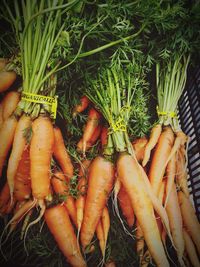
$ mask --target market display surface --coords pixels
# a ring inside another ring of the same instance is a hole
[[[28,0],[4,1],[0,7],[0,22],[4,30],[0,40],[0,207],[1,224],[0,241],[1,266],[55,266],[94,267],[101,266],[110,267],[161,266],[200,266],[200,225],[194,208],[188,183],[188,146],[191,138],[182,129],[179,119],[179,104],[192,69],[199,65],[200,1],[172,0],[121,1],[117,0],[102,1]]]

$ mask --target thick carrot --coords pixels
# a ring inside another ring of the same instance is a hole
[[[198,258],[198,255],[197,255],[195,247],[192,240],[190,236],[186,230],[186,229],[183,228],[183,236],[185,244],[185,249],[189,258],[190,261],[193,267],[200,267],[200,262]]]
[[[146,243],[150,253],[158,266],[169,266],[162,243],[159,232],[155,217],[152,203],[148,193],[146,187],[141,171],[135,158],[128,154],[124,154],[126,153],[120,155],[117,162],[117,170],[119,177],[129,196],[136,216],[138,220],[140,226],[143,232]]]
[[[165,170],[163,167],[171,151],[173,144],[174,139],[174,135],[172,130],[171,127],[165,127],[159,138],[154,154],[152,159],[150,168],[149,173],[149,179],[151,183],[154,192],[156,196],[158,196],[158,192],[162,182],[163,177]]]
[[[58,127],[54,127],[54,131],[55,141],[53,151],[53,155],[58,162],[64,174],[68,179],[72,178],[74,172],[74,168],[70,157],[67,151],[65,146],[63,137],[61,131]]]
[[[140,162],[143,160],[144,156],[145,149],[148,141],[146,137],[141,137],[143,138],[139,138],[133,141],[132,144],[136,157],[139,163]]]
[[[94,132],[94,131],[99,124],[100,122],[101,114],[93,108],[92,107],[89,111],[88,115],[88,119],[85,126],[82,138],[83,142],[83,155],[85,155],[86,147],[87,143],[91,138]]]
[[[9,87],[13,84],[17,77],[16,73],[13,71],[6,71],[2,70],[1,72],[0,70],[0,82],[1,80],[0,87],[0,93],[5,91],[9,89]]]
[[[68,182],[62,172],[56,171],[54,174],[54,175],[51,180],[51,185],[52,183],[53,188],[56,193],[66,197],[66,198],[64,201],[66,207],[70,217],[75,225],[77,226],[76,213],[76,209],[75,202],[73,198],[69,193],[69,189]]]
[[[12,144],[17,123],[16,117],[12,116],[5,120],[1,128],[0,129],[0,167],[0,178],[2,174],[2,172],[3,166],[5,162],[5,160],[12,145]]]
[[[118,199],[121,210],[124,217],[125,217],[126,221],[127,222],[129,227],[132,228],[134,224],[135,219],[134,212],[130,199],[130,198],[125,189],[123,185],[122,185],[119,191],[118,195]]]
[[[182,191],[179,191],[178,194],[179,203],[181,210],[182,217],[183,219],[183,223],[188,232],[191,237],[193,241],[196,246],[197,250],[200,256],[200,225],[197,218],[195,214],[195,211],[189,199],[185,195]]]
[[[80,232],[81,227],[83,219],[84,213],[84,209],[86,196],[87,186],[87,181],[88,173],[89,169],[88,169],[91,162],[90,160],[85,160],[80,164],[79,177],[78,186],[79,194],[78,198],[76,200],[76,208],[77,218],[78,232]]]
[[[49,118],[44,116],[40,116],[32,122],[32,136],[30,146],[30,168],[31,184],[32,192],[33,196],[37,199],[43,199],[48,196],[49,192],[50,184],[50,167],[53,150],[54,140],[54,133],[52,124]]]
[[[81,242],[84,249],[89,245],[92,239],[97,225],[102,214],[102,212],[106,204],[108,198],[113,186],[114,178],[114,167],[113,163],[104,158],[105,157],[98,156],[91,162],[88,180],[88,187],[86,200],[84,212],[84,216],[82,225],[81,230]]]
[[[62,205],[58,205],[53,207],[46,210],[45,213],[45,220],[47,224],[49,229],[56,241],[58,245],[58,246],[66,258],[69,263],[74,267],[86,267],[86,264],[82,256],[79,248],[77,242],[75,233],[67,212],[67,209]]]
[[[14,196],[18,201],[22,201],[26,199],[29,199],[31,194],[31,187],[30,168],[30,152],[29,147],[26,147],[22,154],[22,156],[18,166],[17,172],[15,176],[14,187]]]
[[[171,191],[174,184],[174,182],[176,174],[176,156],[174,155],[167,165],[166,172],[167,179],[166,182],[166,193],[165,202],[164,206],[166,207],[170,194]]]
[[[7,170],[7,179],[10,190],[11,202],[12,200],[14,189],[14,180],[20,160],[21,160],[24,149],[27,142],[25,135],[25,131],[31,126],[31,120],[29,116],[23,115],[22,115],[18,122],[15,132],[12,148],[12,150],[9,158]]]
[[[149,140],[145,147],[143,160],[142,163],[143,168],[146,165],[150,158],[150,154],[152,150],[156,145],[158,141],[162,131],[162,126],[161,124],[157,124],[152,128]]]
[[[6,205],[9,200],[10,196],[10,192],[9,187],[7,182],[6,182],[1,190],[0,195],[0,212],[1,214],[1,209]]]
[[[12,92],[8,92],[5,96],[0,104],[1,107],[2,105],[2,112],[3,110],[2,115],[3,121],[4,121],[9,117],[12,115],[16,108],[18,103],[19,103],[20,98],[20,94],[19,93],[15,91],[10,91]]]
[[[183,224],[182,220],[181,211],[179,206],[177,193],[175,183],[173,183],[166,207],[166,209],[169,219],[170,227],[172,235],[173,240],[176,248],[176,252],[178,257],[179,262],[181,266],[184,266],[183,258],[184,250],[183,228]]]
[[[90,103],[90,101],[87,96],[82,96],[80,100],[80,104],[78,104],[74,107],[73,111],[73,115],[72,115],[74,119],[77,115],[77,114],[82,112],[87,108]]]

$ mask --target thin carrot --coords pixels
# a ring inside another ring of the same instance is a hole
[[[98,156],[91,162],[88,180],[88,187],[86,200],[84,212],[84,216],[80,234],[81,240],[82,245],[84,249],[89,245],[92,239],[97,225],[100,219],[103,210],[105,206],[109,195],[112,189],[114,180],[114,167],[112,163],[103,157]]]
[[[9,87],[13,84],[17,77],[16,73],[13,71],[6,71],[2,70],[1,72],[0,70],[0,81],[1,79],[0,88],[0,93],[5,91],[9,89]]]
[[[3,121],[4,121],[9,117],[12,115],[16,108],[18,103],[19,103],[20,98],[20,94],[19,93],[15,91],[10,91],[12,92],[8,92],[4,97],[1,103],[0,104],[2,107],[2,112],[3,110],[2,115]]]
[[[100,122],[101,114],[93,108],[92,107],[89,111],[88,115],[88,119],[86,124],[84,130],[82,138],[83,142],[83,155],[85,155],[86,147],[87,143],[91,138],[94,132],[94,131],[99,124]]]
[[[1,146],[0,153],[0,176],[1,178],[3,166],[5,162],[5,160],[12,145],[12,144],[14,137],[15,130],[17,125],[17,121],[15,117],[13,116],[12,116],[5,120],[1,128],[0,129],[0,148]]]
[[[51,183],[55,192],[60,195],[65,196],[66,198],[64,201],[66,207],[70,217],[75,225],[77,226],[76,212],[76,208],[74,199],[73,198],[69,193],[69,187],[66,178],[63,173],[59,171],[55,171],[54,174],[54,175],[51,180]]]
[[[179,191],[178,194],[179,203],[183,220],[184,225],[187,230],[193,241],[196,246],[199,256],[200,254],[200,234],[199,236],[200,230],[200,225],[197,218],[195,214],[195,211],[189,199],[185,195],[182,191]]]
[[[90,101],[87,96],[82,96],[80,100],[80,104],[76,105],[73,110],[73,114],[72,115],[74,119],[77,115],[77,114],[82,112],[87,108],[90,103]]]
[[[136,225],[136,248],[137,254],[139,258],[140,266],[143,258],[144,252],[144,248],[145,244],[144,237],[142,230],[138,222],[137,220]]]
[[[143,138],[138,138],[132,142],[132,144],[136,157],[139,163],[140,162],[143,160],[144,156],[145,149],[148,141],[146,137],[141,137]]]
[[[87,186],[87,180],[89,168],[89,166],[91,162],[90,160],[85,160],[80,164],[79,177],[78,186],[79,194],[78,198],[76,200],[76,210],[77,216],[78,234],[80,231],[83,219],[84,213],[84,209],[86,196]]]
[[[58,246],[66,258],[69,263],[74,267],[86,267],[86,264],[81,254],[79,247],[78,247],[75,233],[67,212],[67,209],[62,205],[58,205],[53,207],[46,210],[45,213],[45,220],[47,224],[49,229],[56,241],[58,245]]]
[[[122,213],[126,220],[126,223],[127,221],[129,227],[132,228],[134,224],[135,219],[134,212],[130,199],[130,198],[125,189],[122,185],[119,191],[118,196],[119,203]]]
[[[164,164],[167,160],[172,148],[174,139],[174,135],[172,130],[171,127],[165,127],[159,138],[151,163],[149,173],[149,179],[151,183],[154,192],[157,197],[159,189],[160,188],[165,170],[165,168],[163,168]]]
[[[117,162],[117,171],[120,179],[125,188],[131,200],[132,205],[140,226],[143,232],[146,243],[151,254],[157,265],[158,266],[169,266],[169,265],[161,240],[158,228],[155,217],[152,203],[147,191],[145,183],[139,167],[137,161],[131,155],[127,154],[121,154]]]
[[[164,206],[166,207],[170,194],[171,191],[175,180],[176,172],[176,155],[173,155],[173,156],[167,165],[166,172],[167,179],[166,182],[166,193],[165,202]]]
[[[103,230],[102,219],[100,219],[96,227],[96,234],[99,242],[99,246],[102,253],[102,255],[104,255],[105,241],[104,232]]]
[[[178,257],[178,260],[181,266],[184,266],[183,258],[184,248],[183,229],[183,225],[180,207],[179,206],[177,193],[175,185],[175,183],[173,183],[171,189],[166,207],[166,209],[169,219],[170,227],[172,235],[173,240],[176,248],[176,252]]]
[[[17,172],[15,176],[14,189],[14,195],[17,200],[20,201],[24,200],[29,198],[31,194],[31,187],[30,168],[30,151],[29,147],[26,147],[23,152],[22,155],[21,159],[18,166]]]
[[[144,153],[144,157],[142,163],[143,168],[146,165],[150,158],[150,154],[152,150],[156,145],[157,144],[162,131],[162,126],[161,124],[157,124],[152,128],[149,140],[147,144],[146,145]]]
[[[200,262],[198,258],[194,244],[191,238],[186,229],[183,228],[183,236],[185,244],[185,249],[189,258],[190,261],[193,267],[200,267]]]
[[[103,210],[101,219],[102,223],[103,230],[104,236],[104,240],[103,255],[103,263],[105,260],[105,256],[107,241],[110,228],[110,217],[109,212],[107,207],[105,206]]]
[[[65,146],[63,137],[61,131],[58,127],[54,127],[54,133],[55,141],[53,151],[53,155],[58,162],[65,176],[69,179],[73,176],[74,170],[74,168],[70,157]]]
[[[14,184],[15,176],[17,172],[17,169],[27,142],[25,135],[25,131],[31,126],[31,120],[29,116],[23,115],[22,115],[19,120],[16,128],[13,142],[12,149],[9,159],[8,163],[7,172],[7,179],[10,190],[11,202],[12,200],[12,199],[14,191]]]

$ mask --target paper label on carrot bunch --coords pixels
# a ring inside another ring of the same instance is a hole
[[[51,107],[51,114],[53,115],[53,119],[56,119],[57,103],[57,96],[53,97],[41,95],[31,93],[23,92],[22,91],[21,99],[27,101],[39,104],[42,104],[47,105]]]

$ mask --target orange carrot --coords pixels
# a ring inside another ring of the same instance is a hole
[[[145,244],[144,237],[142,230],[137,220],[136,226],[137,224],[136,235],[136,248],[137,254],[139,257],[139,261],[141,266],[141,264],[143,258],[144,252],[144,248]]]
[[[183,266],[184,266],[183,258],[184,248],[183,230],[183,226],[181,212],[178,201],[178,198],[176,188],[174,183],[173,182],[166,207],[166,209],[169,219],[170,227],[172,235],[173,240],[176,248],[176,251],[180,265]]]
[[[52,183],[53,188],[56,193],[66,197],[66,198],[64,201],[66,207],[70,217],[75,225],[77,226],[76,213],[76,209],[75,202],[73,198],[69,193],[69,188],[68,183],[63,173],[58,171],[57,170],[54,174],[54,175],[51,180],[51,185]]]
[[[88,169],[91,162],[90,160],[85,160],[81,163],[79,173],[78,189],[80,194],[76,200],[76,208],[77,216],[78,234],[80,231],[83,219],[84,213],[84,209],[86,196],[86,192],[88,172],[89,171]]]
[[[132,228],[134,224],[135,218],[134,214],[134,210],[133,210],[129,195],[127,193],[124,187],[125,186],[121,186],[120,190],[118,194],[118,197],[119,203],[122,213],[124,216],[130,228]]]
[[[102,220],[100,219],[97,225],[96,230],[96,234],[99,242],[99,246],[102,253],[102,255],[104,255],[105,241],[104,233],[103,229]]]
[[[143,168],[146,165],[150,158],[150,154],[152,150],[156,145],[158,141],[162,131],[162,126],[161,124],[157,124],[152,128],[149,140],[147,144],[146,145],[144,153],[144,157],[142,163]]]
[[[5,67],[8,61],[8,59],[6,58],[0,58],[0,70],[3,70]]]
[[[103,230],[104,236],[104,241],[103,256],[103,262],[105,258],[105,256],[106,247],[108,236],[108,235],[110,227],[110,218],[108,208],[105,206],[103,210],[101,219],[102,223]]]
[[[165,170],[163,167],[171,151],[173,144],[174,139],[174,135],[172,130],[171,127],[165,127],[159,138],[154,154],[152,159],[150,168],[149,173],[149,179],[151,183],[154,192],[156,196],[158,196],[158,192],[162,182],[163,177]]]
[[[22,115],[18,122],[15,132],[12,148],[12,150],[9,158],[7,172],[7,179],[10,190],[11,202],[12,200],[14,189],[14,179],[17,172],[17,169],[27,142],[25,135],[25,131],[31,126],[31,120],[29,116],[23,115]]]
[[[200,230],[200,225],[197,218],[195,214],[195,211],[189,199],[190,198],[187,198],[183,192],[179,191],[178,194],[179,203],[183,220],[184,225],[187,230],[193,241],[196,246],[197,250],[200,256],[200,234],[199,236]]]
[[[84,249],[89,245],[92,239],[98,223],[100,219],[110,193],[112,189],[114,178],[114,167],[112,163],[104,158],[105,157],[98,156],[91,162],[88,180],[88,187],[86,200],[85,204],[84,215],[83,221],[81,229],[81,242]]]
[[[13,140],[17,122],[16,118],[13,115],[6,120],[4,122],[1,128],[0,129],[0,167],[0,178],[2,174],[2,172],[3,166],[5,162],[5,160],[11,147]]]
[[[136,157],[139,163],[140,162],[142,161],[144,157],[144,153],[145,151],[146,145],[148,141],[146,137],[141,137],[143,138],[139,138],[133,141],[132,144]]]
[[[37,199],[44,199],[49,194],[50,182],[50,167],[51,159],[53,151],[54,139],[54,133],[52,123],[48,117],[39,116],[38,118],[33,121],[32,126],[32,136],[30,146],[30,168],[31,182],[32,192],[33,196]]]
[[[0,70],[0,82],[1,80],[0,87],[0,93],[5,91],[9,89],[9,87],[13,84],[17,77],[16,73],[13,71],[6,71],[2,70],[1,72]]]
[[[166,193],[165,202],[164,206],[166,207],[170,194],[171,191],[174,183],[176,172],[176,156],[174,155],[167,165],[166,172],[167,179],[166,182]]]
[[[75,118],[77,114],[82,112],[87,108],[90,103],[90,101],[87,96],[82,96],[80,100],[80,104],[76,105],[73,110],[73,118]]]
[[[14,196],[18,201],[22,201],[29,198],[31,194],[31,188],[30,169],[30,151],[28,146],[23,152],[21,159],[18,166],[17,172],[15,176],[14,189]]]
[[[53,151],[53,155],[58,162],[64,174],[68,179],[72,178],[74,171],[73,165],[71,161],[71,159],[67,151],[65,146],[63,137],[61,131],[58,127],[54,127],[54,131],[55,141]]]
[[[91,138],[94,132],[94,131],[99,124],[101,116],[101,114],[93,108],[92,107],[89,111],[88,115],[88,119],[86,124],[84,130],[82,138],[83,142],[83,155],[85,155],[86,147],[87,143]]]
[[[176,156],[176,181],[178,185],[187,197],[189,197],[190,193],[189,193],[187,177],[188,177],[185,158],[183,152],[180,150],[179,150]]]
[[[101,137],[101,143],[103,149],[107,143],[108,139],[107,141],[108,137],[108,127],[104,127],[106,126],[102,127],[101,135],[100,139]]]
[[[59,205],[53,207],[46,210],[45,213],[45,220],[47,224],[50,231],[54,237],[58,245],[58,246],[66,258],[69,263],[74,267],[86,267],[86,264],[81,254],[79,247],[78,247],[75,233],[67,212],[65,206]]]
[[[185,245],[185,249],[187,253],[191,263],[193,267],[198,267],[200,266],[200,262],[198,258],[198,255],[197,255],[195,247],[192,240],[190,236],[186,230],[186,229],[183,228],[183,234]]]
[[[19,93],[15,91],[10,91],[12,92],[8,92],[4,97],[1,103],[0,104],[2,107],[2,115],[3,121],[4,121],[13,114],[13,113],[17,107],[17,103],[18,104],[20,99],[20,95]]]
[[[155,261],[158,266],[169,266],[161,240],[158,228],[155,217],[152,203],[150,198],[140,169],[138,166],[137,160],[130,155],[125,153],[120,155],[117,162],[117,171],[120,179],[131,200],[132,206],[140,226],[143,232],[146,243],[151,255]]]

